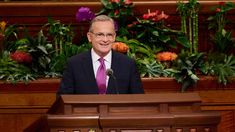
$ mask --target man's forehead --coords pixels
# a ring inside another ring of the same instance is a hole
[[[115,31],[115,28],[112,22],[108,21],[98,21],[100,22],[96,22],[92,24],[92,29],[93,31],[97,30],[102,31],[107,31],[111,32]]]

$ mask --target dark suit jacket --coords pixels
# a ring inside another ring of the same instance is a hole
[[[58,95],[63,94],[98,94],[98,86],[97,86],[93,68],[92,63],[91,54],[91,50],[74,56],[69,59],[65,68],[61,82],[60,87],[58,91]],[[131,94],[144,93],[143,87],[141,81],[135,62],[127,56],[117,52],[113,51],[112,54],[112,60],[111,69],[113,70],[113,74],[116,78],[117,84],[115,87],[115,81],[110,76],[108,84],[107,93],[108,94],[116,94],[117,92],[116,87],[118,88],[118,92],[121,94]]]

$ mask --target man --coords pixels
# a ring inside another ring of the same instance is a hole
[[[138,72],[134,61],[127,56],[123,54],[111,50],[113,42],[115,41],[116,36],[114,24],[113,19],[105,15],[101,15],[94,18],[91,23],[87,36],[89,41],[92,45],[92,49],[88,51],[74,56],[69,59],[61,81],[60,87],[58,91],[58,95],[63,94],[135,94],[144,93],[139,73]]]

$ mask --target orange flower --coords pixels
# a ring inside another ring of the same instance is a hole
[[[157,52],[156,57],[159,61],[172,61],[176,59],[177,58],[177,54],[173,52],[160,52],[162,53],[158,53]]]
[[[125,43],[119,42],[114,42],[112,46],[112,49],[118,52],[124,53],[128,53],[127,52],[129,48]]]

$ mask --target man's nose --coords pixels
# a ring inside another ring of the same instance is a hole
[[[104,35],[103,38],[104,41],[108,41],[109,40],[107,35]]]

